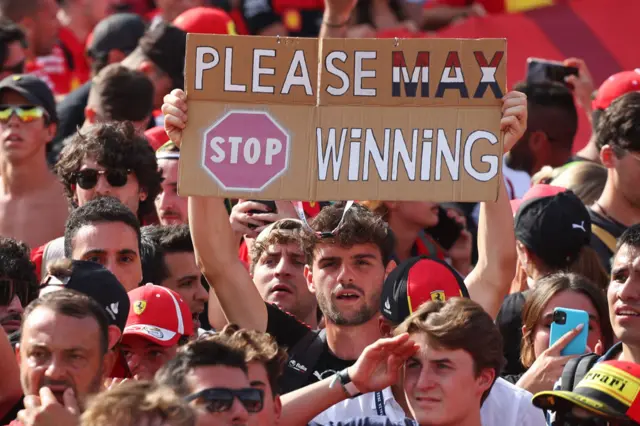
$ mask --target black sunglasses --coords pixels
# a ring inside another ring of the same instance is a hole
[[[105,175],[108,183],[113,187],[121,187],[127,184],[129,174],[132,171],[128,169],[110,169],[106,170],[86,169],[73,173],[73,179],[74,183],[77,183],[80,188],[87,190],[94,188],[97,184],[100,175]]]
[[[231,409],[235,398],[238,398],[249,413],[256,413],[261,411],[263,407],[264,394],[263,390],[254,388],[231,389],[227,388],[208,388],[185,397],[185,401],[188,402],[201,398],[205,401],[207,410],[212,413],[218,413],[227,411]]]
[[[9,305],[16,295],[18,296],[22,305],[25,306],[30,302],[29,298],[30,292],[29,286],[25,283],[21,282],[17,282],[11,279],[5,278],[0,278],[0,306],[5,306]]]

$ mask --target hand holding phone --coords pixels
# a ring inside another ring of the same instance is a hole
[[[565,66],[562,62],[530,57],[527,60],[527,66],[526,81],[529,83],[556,82],[566,84],[565,78],[570,75],[578,76],[579,72],[578,68],[574,66]]]
[[[575,330],[581,324],[582,328],[578,334],[566,344],[566,346],[561,350],[560,355],[564,356],[569,355],[581,355],[585,353],[587,348],[587,342],[589,327],[589,314],[585,311],[559,307],[554,310],[551,326],[549,345],[551,347],[566,334]]]

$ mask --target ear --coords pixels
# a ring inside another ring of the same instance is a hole
[[[305,279],[306,279],[308,288],[311,293],[314,294],[316,293],[316,289],[313,281],[312,266],[306,264],[303,272]]]
[[[274,399],[274,406],[275,424],[277,425],[279,422],[282,412],[282,404],[281,399],[279,395],[276,395]]]
[[[548,146],[549,142],[547,136],[544,132],[540,131],[534,131],[529,133],[529,137],[527,141],[530,148],[532,152],[540,152]]]
[[[47,133],[47,138],[49,141],[53,140],[56,135],[57,131],[57,124],[55,123],[51,123],[46,127]]]
[[[523,266],[527,264],[529,260],[528,252],[526,248],[520,241],[516,241],[516,250],[518,257],[518,259]]]
[[[117,343],[119,342],[122,335],[121,331],[118,327],[114,325],[110,325],[108,328],[108,347],[110,350],[114,348]]]
[[[119,63],[123,61],[126,57],[125,53],[117,49],[113,49],[108,52],[108,64],[117,63]]]
[[[526,326],[524,325],[522,325],[521,330],[522,335],[524,336],[526,333],[528,331]]]
[[[486,368],[481,371],[476,380],[477,383],[480,389],[480,393],[483,393],[490,389],[495,379],[496,375],[495,370],[491,368]]]
[[[389,321],[383,316],[379,315],[378,319],[379,325],[379,330],[382,337],[390,337],[393,331],[393,327]]]
[[[617,162],[616,161],[617,158],[611,146],[609,145],[604,145],[601,149],[600,154],[600,158],[602,163],[606,168],[610,169],[615,167]]]
[[[116,349],[109,350],[104,356],[103,361],[102,378],[108,378],[112,371],[118,358],[118,353]]]
[[[146,190],[141,188],[139,190],[139,198],[140,202],[142,202],[146,200],[148,196],[148,194]]]
[[[390,260],[385,269],[385,280],[389,274],[397,267],[397,264],[395,260]]]
[[[86,106],[84,110],[85,116],[86,119],[89,123],[94,124],[96,120],[96,113],[94,109],[90,106]]]

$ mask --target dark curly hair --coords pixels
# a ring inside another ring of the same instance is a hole
[[[312,265],[315,246],[320,243],[336,244],[342,247],[349,248],[355,245],[368,244],[375,244],[380,250],[383,263],[386,266],[392,258],[395,245],[395,239],[387,223],[380,217],[365,207],[356,203],[347,212],[341,225],[333,237],[329,238],[322,238],[307,230],[301,234],[301,238],[307,264]],[[328,233],[334,230],[340,223],[344,209],[344,203],[340,202],[323,208],[310,224],[315,232]]]
[[[38,278],[36,274],[35,266],[30,259],[30,251],[26,244],[11,238],[5,237],[0,237],[0,277],[13,280],[15,285],[18,284],[26,287],[27,300],[21,301],[26,305],[37,296]]]
[[[141,218],[154,211],[154,200],[161,190],[162,175],[158,168],[154,151],[145,138],[137,134],[133,125],[129,122],[116,122],[112,123],[103,123],[92,126],[86,131],[79,131],[74,134],[69,142],[62,151],[60,158],[55,167],[55,171],[62,181],[68,198],[74,208],[78,207],[72,188],[74,182],[74,173],[80,170],[83,160],[90,158],[105,168],[129,169],[133,171],[141,187],[147,193],[147,198],[139,203],[138,217]]]
[[[596,136],[596,144],[599,150],[605,145],[610,145],[618,158],[620,158],[625,155],[626,151],[632,151],[636,152],[640,151],[640,92],[630,92],[614,100],[601,116],[598,124]]]

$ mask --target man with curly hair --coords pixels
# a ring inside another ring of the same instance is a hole
[[[34,266],[29,259],[29,249],[25,244],[10,238],[0,237],[0,324],[9,335],[20,328],[24,308],[37,296],[37,279]]]
[[[74,209],[94,199],[107,196],[117,198],[142,220],[148,214],[154,212],[154,200],[160,191],[161,173],[158,169],[155,154],[144,137],[139,135],[130,122],[98,124],[87,129],[76,133],[62,152],[60,159],[56,165],[55,170],[61,180],[70,204]],[[51,261],[64,256],[63,242],[61,238],[52,241],[35,252],[32,257],[37,266],[41,265],[40,271],[46,271],[46,265]]]

